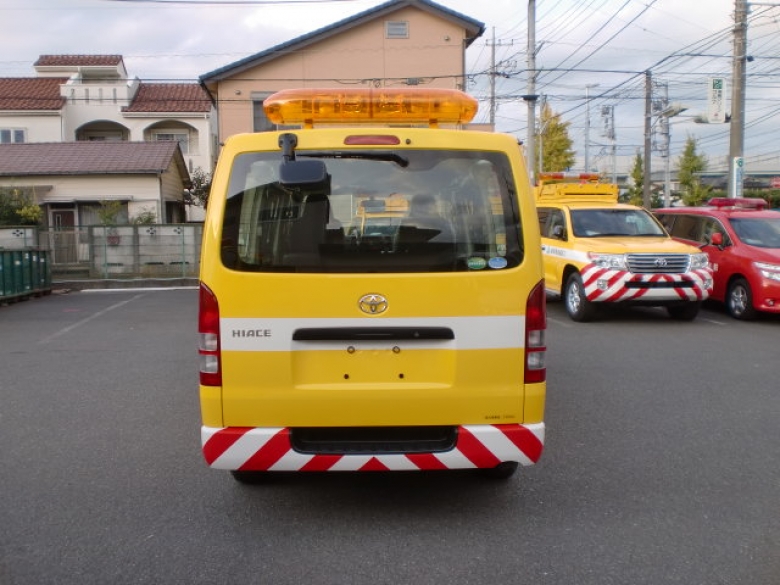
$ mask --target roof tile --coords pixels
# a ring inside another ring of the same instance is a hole
[[[59,110],[65,105],[66,101],[60,94],[60,86],[67,82],[67,78],[0,78],[0,110]]]
[[[174,141],[142,142],[119,142],[109,141],[86,142],[0,144],[0,176],[78,175],[89,174],[152,174],[161,172],[168,168],[178,148],[178,143]]]
[[[112,66],[116,66],[123,62],[123,57],[120,55],[40,55],[34,66]]]
[[[212,109],[212,103],[207,93],[199,84],[189,83],[141,83],[131,105],[123,109],[124,112],[200,112],[207,113]]]

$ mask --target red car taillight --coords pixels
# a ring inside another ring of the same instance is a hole
[[[546,295],[544,285],[544,281],[540,281],[532,291],[527,300],[525,320],[526,325],[525,336],[525,383],[537,383],[546,381],[546,367],[545,363],[546,345],[545,335],[546,329]]]
[[[207,386],[221,386],[222,382],[221,373],[221,356],[219,340],[219,307],[215,294],[201,282],[199,297],[199,341],[198,345],[199,357],[200,384]]]

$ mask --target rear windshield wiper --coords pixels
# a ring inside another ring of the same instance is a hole
[[[359,152],[349,151],[309,152],[299,152],[296,153],[298,157],[322,158],[345,159],[362,159],[384,161],[394,162],[401,167],[405,168],[410,164],[408,159],[396,153],[388,152],[371,152],[363,151]]]

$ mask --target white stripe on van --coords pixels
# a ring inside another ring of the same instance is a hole
[[[414,349],[501,349],[524,348],[525,316],[513,316],[464,317],[362,318],[273,318],[267,319],[245,318],[224,318],[220,319],[221,349],[225,351],[273,351],[342,350],[347,345],[363,348],[388,349],[397,346]],[[411,340],[301,341],[292,341],[294,330],[305,328],[374,327],[447,327],[454,331],[454,340]]]

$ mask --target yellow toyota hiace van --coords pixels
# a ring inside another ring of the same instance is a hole
[[[518,466],[536,463],[544,445],[546,306],[539,232],[531,189],[517,140],[507,135],[460,130],[476,114],[476,100],[457,90],[406,89],[284,90],[264,102],[268,118],[285,130],[234,136],[226,141],[214,175],[203,238],[200,280],[199,339],[203,455],[212,468],[230,470],[238,481],[254,481],[267,472],[290,471],[483,469],[489,475],[508,478]]]

